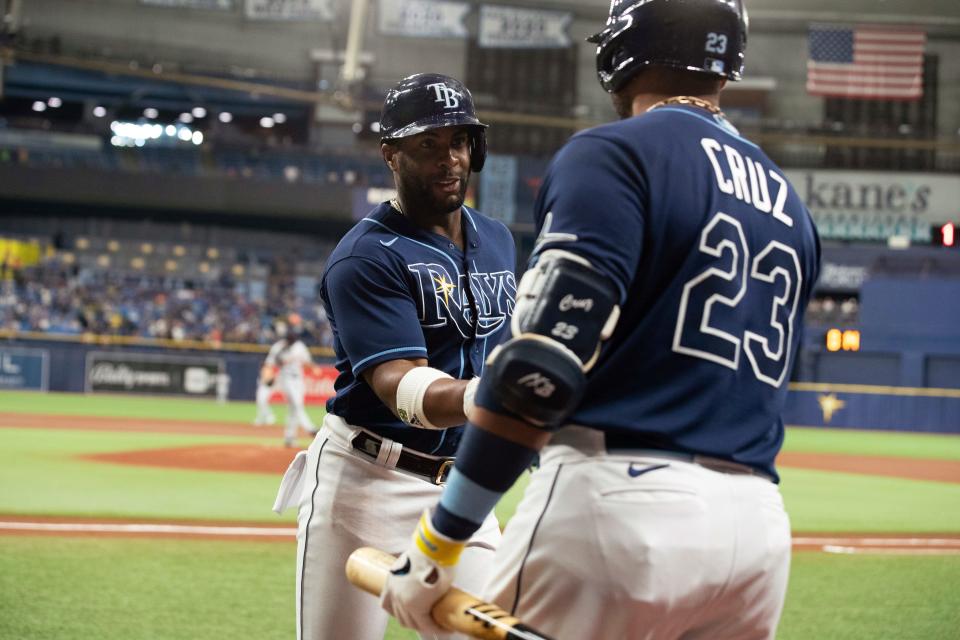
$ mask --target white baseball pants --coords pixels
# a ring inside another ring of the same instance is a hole
[[[275,510],[283,510],[285,493],[298,504],[297,595],[297,640],[382,640],[388,621],[388,614],[381,609],[378,599],[350,585],[345,576],[346,559],[357,547],[372,546],[398,556],[408,547],[422,512],[438,503],[441,487],[369,460],[354,452],[349,443],[356,430],[337,416],[328,413],[320,431],[306,453],[298,488],[294,486],[296,461],[284,480]],[[497,520],[491,515],[467,546],[461,557],[455,585],[477,594],[489,577],[492,556],[501,536]],[[400,445],[393,443],[394,462]],[[449,635],[442,638],[464,638],[459,635]]]
[[[257,413],[253,424],[260,425],[270,425],[274,423],[275,418],[269,402],[273,390],[271,386],[266,384],[258,383],[256,391],[256,403]]]
[[[288,409],[285,427],[285,439],[289,441],[296,437],[298,425],[311,433],[317,431],[315,426],[305,409],[305,383],[302,376],[281,378],[282,390],[286,397],[288,405]]]
[[[786,595],[791,545],[790,525],[777,485],[758,476],[720,473],[692,463],[657,457],[605,452],[600,432],[573,427],[596,434],[593,445],[547,445],[515,516],[509,521],[495,559],[494,576],[482,594],[536,629],[557,638],[609,640],[673,639],[694,640],[773,639]]]

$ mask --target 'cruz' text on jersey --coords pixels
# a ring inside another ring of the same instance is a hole
[[[718,187],[721,191],[754,206],[761,213],[772,213],[774,218],[792,228],[794,219],[783,210],[788,194],[788,183],[781,175],[772,169],[766,170],[762,164],[743,154],[729,144],[722,144],[713,138],[705,137],[699,142],[710,161],[715,173]],[[776,183],[776,191],[771,195],[767,175]],[[721,156],[725,163],[725,168],[721,166]],[[718,157],[722,150],[723,155]]]

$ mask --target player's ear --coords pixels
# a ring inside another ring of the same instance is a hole
[[[390,169],[395,172],[399,171],[396,157],[397,149],[394,145],[387,143],[382,143],[380,149],[383,160]]]

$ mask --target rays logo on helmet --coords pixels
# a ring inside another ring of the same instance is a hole
[[[460,96],[459,92],[443,83],[433,83],[426,86],[434,90],[436,97],[436,102],[442,102],[445,109],[455,109],[459,107],[460,103]]]

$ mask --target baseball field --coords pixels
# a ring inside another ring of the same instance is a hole
[[[281,427],[249,427],[255,412],[252,403],[217,404],[213,401],[0,392],[0,639],[289,639],[294,637],[294,512],[278,517],[270,511],[280,475],[295,452],[282,447]],[[790,428],[781,460],[782,489],[793,524],[795,545],[789,593],[779,635],[783,639],[956,639],[960,633],[960,436]],[[497,508],[502,522],[509,518],[522,487],[517,487]],[[388,639],[413,638],[401,628],[390,627]],[[318,423],[323,412],[315,407],[309,411]]]

